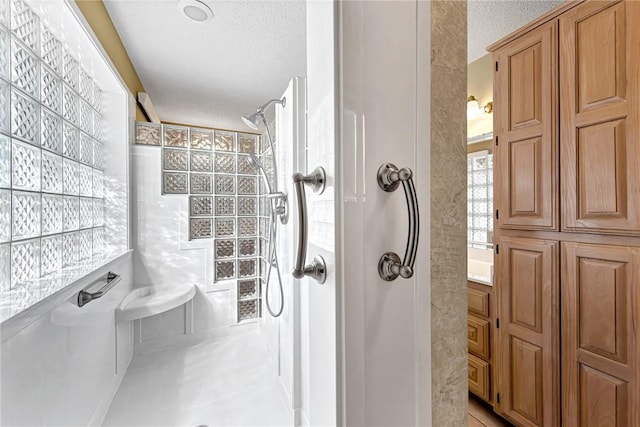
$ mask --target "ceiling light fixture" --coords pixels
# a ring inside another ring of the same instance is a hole
[[[182,13],[188,18],[194,21],[199,22],[205,22],[213,19],[213,11],[204,3],[198,0],[179,0],[177,6],[178,10]]]

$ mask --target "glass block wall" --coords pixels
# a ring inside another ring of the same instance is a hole
[[[104,251],[104,160],[101,89],[92,76],[91,66],[67,48],[67,40],[56,37],[42,17],[21,0],[0,1],[0,290],[3,302],[9,294],[26,293],[29,297],[21,299],[25,308],[66,285],[59,280],[62,272],[82,266],[90,268]],[[46,289],[46,283],[54,283],[53,287]]]
[[[468,159],[468,247],[485,249],[492,246],[493,220],[493,156],[487,150],[475,153],[469,153]]]
[[[258,209],[258,173],[247,161],[249,154],[259,155],[259,139],[256,135],[220,130],[136,122],[136,144],[159,147],[162,151],[162,195],[188,195],[189,205],[189,240],[211,239],[213,246],[214,283],[230,280],[236,280],[238,300],[238,322],[260,316],[259,267],[258,260],[260,255]]]

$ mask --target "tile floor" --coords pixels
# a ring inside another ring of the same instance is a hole
[[[103,424],[104,427],[119,426],[153,427],[166,426],[292,426],[280,394],[279,385],[274,366],[268,356],[261,337],[257,329],[218,340],[141,355],[134,358],[113,401]]]

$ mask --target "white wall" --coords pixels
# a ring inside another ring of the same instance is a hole
[[[133,348],[131,322],[116,324],[114,318],[114,310],[131,288],[132,278],[132,262],[130,252],[115,262],[100,269],[59,293],[66,296],[55,308],[46,311],[36,320],[18,331],[5,332],[4,324],[1,351],[0,426],[28,426],[57,425],[66,426],[99,425],[103,418],[131,359]],[[77,292],[108,271],[112,271],[122,275],[122,280],[103,297],[79,309],[75,303]]]

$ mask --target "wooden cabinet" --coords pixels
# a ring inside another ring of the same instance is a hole
[[[498,388],[501,396],[500,411],[521,426],[553,426],[559,423],[559,398],[558,351],[559,325],[558,249],[558,242],[523,238],[502,237],[499,242],[500,284],[500,323],[499,334],[500,356],[497,361]]]
[[[561,131],[562,228],[567,231],[604,232],[610,234],[639,234],[640,230],[640,57],[638,49],[640,45],[640,4],[634,1],[624,2],[592,1],[575,7],[560,17],[560,102],[563,124]]]
[[[494,199],[500,213],[495,223],[494,242],[498,243],[495,265],[496,282],[494,291],[499,329],[489,329],[490,335],[497,331],[496,350],[492,363],[494,410],[520,426],[553,427],[640,427],[640,200],[640,0],[587,0],[563,3],[554,10],[489,47],[497,66],[494,81],[494,117],[495,151]]]
[[[575,243],[562,243],[562,274],[563,340],[562,344],[563,388],[563,426],[568,427],[609,425],[616,427],[640,425],[640,409],[637,401],[640,382],[640,344],[637,327],[640,316],[640,248],[594,245]]]
[[[496,156],[495,175],[495,205],[498,210],[498,226],[504,228],[557,229],[557,122],[557,22],[550,22],[528,33],[495,52],[494,57],[500,72],[496,74],[494,102],[502,107],[494,112],[494,131],[497,145],[494,151]]]
[[[490,329],[493,323],[492,312],[492,287],[474,282],[468,282],[468,380],[469,390],[477,396],[490,403],[493,401],[492,396],[491,381],[492,375],[491,364],[493,356],[493,335]]]

